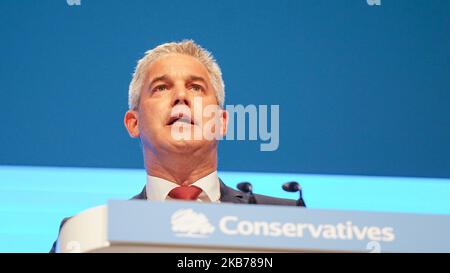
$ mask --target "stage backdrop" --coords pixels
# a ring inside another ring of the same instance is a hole
[[[42,0],[0,1],[0,125],[0,165],[22,165],[133,168],[142,168],[142,157],[138,144],[128,137],[122,122],[127,106],[128,85],[136,62],[146,50],[164,42],[191,38],[213,52],[222,68],[226,87],[226,104],[280,105],[280,131],[279,150],[272,152],[259,152],[259,141],[225,141],[220,146],[220,169],[227,171],[248,171],[441,177],[450,177],[450,0],[379,0],[380,5],[368,5],[367,0],[239,1],[154,1],[88,0],[68,0]]]

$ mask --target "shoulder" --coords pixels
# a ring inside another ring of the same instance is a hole
[[[147,199],[146,190],[146,186],[144,186],[140,193],[139,193],[128,200],[143,200]]]
[[[257,202],[257,204],[274,205],[292,206],[296,206],[296,200],[290,199],[279,198],[265,195],[257,194],[254,195]]]
[[[72,218],[73,217],[67,217],[65,218],[61,221],[61,222],[59,226],[58,236],[59,238],[59,234],[63,226],[68,220]],[[57,239],[56,239],[53,244],[50,251],[48,252],[52,253],[55,253],[56,251]]]

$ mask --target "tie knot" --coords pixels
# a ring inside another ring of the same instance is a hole
[[[170,191],[168,195],[172,198],[174,199],[189,200],[196,200],[202,191],[202,189],[198,187],[194,186],[178,186]]]

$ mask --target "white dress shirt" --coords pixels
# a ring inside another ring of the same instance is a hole
[[[155,201],[174,200],[168,196],[169,192],[176,187],[180,186],[175,183],[158,177],[147,175],[147,180],[146,189],[147,199],[151,201]],[[216,170],[210,174],[196,181],[192,184],[202,189],[202,191],[197,200],[197,201],[202,202],[213,202],[220,203],[220,184]]]

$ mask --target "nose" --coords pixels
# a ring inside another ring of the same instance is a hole
[[[173,106],[181,104],[184,104],[188,106],[190,106],[190,100],[189,95],[185,87],[183,86],[179,86],[181,87],[176,87],[173,93],[172,107]]]

